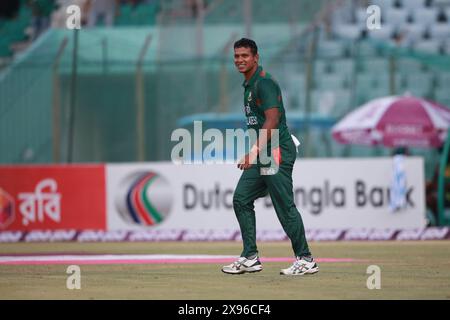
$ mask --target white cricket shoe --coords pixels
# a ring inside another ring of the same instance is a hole
[[[312,257],[297,257],[295,262],[290,267],[285,269],[281,269],[280,274],[283,275],[298,275],[313,274],[318,272],[319,270],[318,266]]]
[[[253,259],[249,259],[245,257],[241,257],[237,260],[231,264],[222,267],[222,272],[229,274],[242,274],[247,272],[250,273],[262,271],[262,265],[257,255]]]

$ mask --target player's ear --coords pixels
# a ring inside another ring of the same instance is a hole
[[[255,56],[255,60],[257,64],[259,61],[259,55],[258,52]]]

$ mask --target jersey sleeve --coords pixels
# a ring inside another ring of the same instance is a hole
[[[258,96],[257,105],[265,111],[265,110],[276,107],[280,109],[281,103],[280,105],[281,99],[281,93],[279,88],[276,82],[271,79],[261,79],[257,85],[257,92]]]

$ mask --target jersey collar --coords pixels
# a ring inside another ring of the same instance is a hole
[[[262,66],[258,66],[258,67],[255,72],[252,76],[248,81],[246,79],[243,83],[242,86],[245,88],[254,84],[256,80],[259,76],[259,75],[262,71],[263,70]]]

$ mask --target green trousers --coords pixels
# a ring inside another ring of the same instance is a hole
[[[244,171],[237,185],[233,199],[233,207],[239,223],[243,241],[243,250],[241,254],[242,257],[250,257],[258,253],[256,242],[256,221],[254,207],[254,202],[257,198],[264,197],[269,193],[278,218],[284,230],[291,241],[292,247],[296,256],[308,256],[311,254],[306,240],[303,222],[300,214],[295,205],[293,195],[292,171],[295,158],[295,152],[293,157],[290,145],[288,150],[282,150],[282,161],[276,174],[272,175],[261,175],[259,166],[254,165],[249,169]]]

